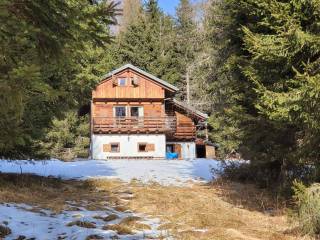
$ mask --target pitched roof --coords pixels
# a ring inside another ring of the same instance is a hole
[[[153,75],[139,68],[134,66],[131,64],[127,64],[123,66],[108,73],[102,76],[101,80],[105,80],[107,78],[111,77],[111,76],[120,72],[128,68],[133,70],[151,79],[165,87],[175,92],[179,90],[178,88],[164,80],[160,79]]]
[[[189,112],[190,112],[198,117],[202,119],[208,119],[209,117],[208,115],[202,112],[197,110],[193,107],[183,102],[181,102],[175,99],[173,99],[173,103],[177,106],[182,108]]]

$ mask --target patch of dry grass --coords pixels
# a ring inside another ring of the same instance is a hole
[[[6,174],[0,173],[0,202],[23,203],[39,207],[39,209],[49,209],[57,214],[63,210],[77,210],[77,206],[82,206],[89,210],[103,210],[106,205],[115,206],[120,204],[123,205],[120,199],[116,195],[112,193],[112,188],[116,189],[122,184],[116,181],[109,181],[105,184],[109,188],[103,189],[97,189],[95,185],[93,185],[91,181],[86,181],[64,180],[53,178],[49,178],[27,174]],[[70,206],[69,202],[73,202],[72,206]]]
[[[118,224],[120,225],[129,227],[134,229],[141,230],[150,229],[152,228],[148,225],[141,222],[141,218],[136,216],[130,216],[120,220],[122,221]]]
[[[71,227],[72,226],[78,226],[84,228],[96,228],[96,227],[95,223],[90,222],[86,221],[82,221],[79,220],[75,221],[74,221],[67,224],[67,226]]]
[[[99,235],[94,234],[92,235],[87,236],[85,240],[96,240],[103,239],[105,238]]]
[[[291,240],[302,239],[287,223],[282,210],[284,205],[281,200],[270,197],[268,193],[255,188],[254,186],[235,183],[218,182],[213,185],[194,185],[190,187],[165,187],[158,184],[145,185],[135,181],[128,184],[110,180],[67,181],[51,178],[47,178],[31,175],[7,174],[0,174],[0,202],[25,203],[58,212],[67,209],[72,201],[73,208],[80,206],[94,210],[103,210],[106,205],[122,211],[129,210],[147,214],[161,219],[163,224],[158,229],[168,230],[177,239],[255,240]],[[133,230],[144,229],[150,229],[150,226],[141,223],[138,217],[130,217],[124,219],[117,224],[107,225],[103,228],[115,231],[119,234],[132,234]],[[111,221],[117,218],[111,215],[102,220]]]
[[[130,227],[123,225],[118,224],[114,224],[112,225],[107,225],[103,227],[103,230],[112,230],[116,232],[118,233],[116,234],[123,235],[128,235],[133,233],[132,229]]]
[[[159,218],[165,223],[158,228],[168,230],[178,239],[207,239],[230,240],[286,240],[301,239],[299,235],[295,234],[288,234],[289,226],[283,213],[282,203],[276,201],[268,194],[257,189],[251,185],[246,185],[235,183],[221,183],[213,185],[195,185],[191,187],[164,187],[156,184],[152,185],[131,184],[130,187],[136,197],[129,202],[130,207],[135,211],[141,212]]]
[[[103,229],[106,230],[111,230],[115,231],[119,234],[121,235],[125,235],[132,234],[134,230],[143,230],[150,229],[152,228],[148,225],[141,222],[141,218],[136,216],[129,216],[124,218],[117,224],[109,224],[104,226]]]
[[[0,225],[0,239],[4,238],[5,237],[10,234],[11,234],[11,229],[9,227],[2,225]]]
[[[105,217],[99,216],[95,216],[94,218],[103,220],[103,221],[107,222],[115,220],[119,218],[120,217],[115,214],[111,214]]]

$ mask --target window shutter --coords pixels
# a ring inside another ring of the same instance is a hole
[[[146,150],[149,151],[155,151],[155,144],[147,144]]]
[[[113,86],[118,86],[118,79],[114,76],[112,76],[112,80]]]
[[[111,144],[103,144],[103,152],[111,152]]]
[[[132,80],[132,84],[135,86],[138,86],[139,84],[139,78],[136,76],[134,76]]]

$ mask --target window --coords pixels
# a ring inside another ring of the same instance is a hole
[[[118,86],[126,86],[126,78],[118,78]]]
[[[118,143],[113,143],[109,144],[111,145],[111,152],[120,152],[120,144]]]
[[[143,115],[143,107],[136,106],[132,106],[131,108],[130,106],[130,116],[133,117],[142,117]]]
[[[118,107],[114,107],[114,116],[117,117],[125,117],[126,115],[126,107],[124,106],[116,106]]]
[[[138,143],[138,151],[141,152],[147,152],[147,144],[145,143]]]
[[[139,115],[139,107],[131,107],[130,109],[130,113],[132,117],[138,117]]]

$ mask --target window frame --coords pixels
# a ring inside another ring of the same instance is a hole
[[[113,106],[113,117],[116,118],[123,118],[127,117],[128,113],[127,112],[127,106],[123,105],[117,105]],[[117,112],[116,108],[124,108],[124,111],[125,115],[123,116],[117,116]]]
[[[142,106],[128,106],[128,108],[129,114],[127,114],[131,116],[129,117],[143,117],[144,115],[144,107]],[[138,110],[138,116],[132,116],[131,110],[133,109],[131,108],[137,108]],[[141,115],[139,114],[142,113]],[[143,110],[140,110],[141,109]]]
[[[110,145],[110,152],[113,153],[119,153],[120,151],[120,143],[118,142],[111,142]],[[115,151],[113,151],[113,146],[111,145],[117,145],[117,150]]]
[[[139,145],[137,146],[138,148],[138,152],[148,152],[147,149],[147,145],[149,144],[144,142],[140,142],[136,145]],[[141,145],[145,145],[145,150],[143,151],[140,150],[140,147]]]
[[[117,80],[117,84],[119,87],[123,87],[127,86],[127,78],[123,77],[118,77]],[[122,85],[121,83],[123,79],[124,83],[123,81],[124,84]]]

